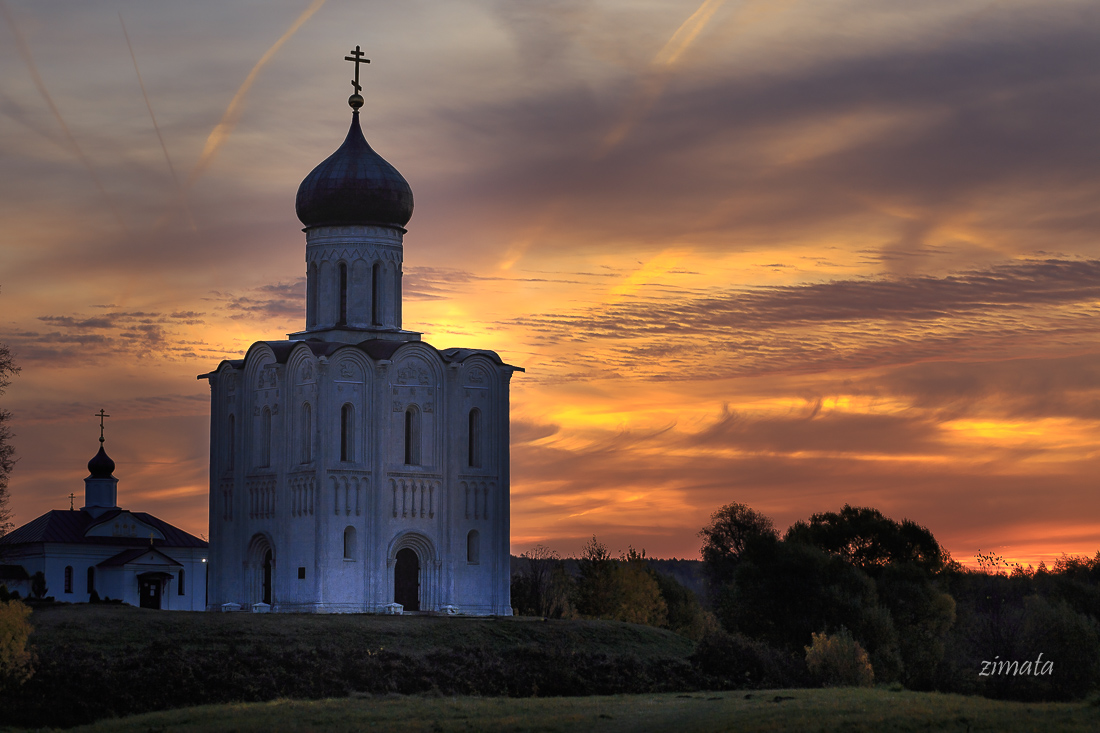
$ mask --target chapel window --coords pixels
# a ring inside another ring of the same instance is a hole
[[[381,324],[381,300],[380,296],[381,274],[381,264],[376,262],[372,267],[371,292],[371,302],[372,324],[377,326]]]
[[[64,592],[70,595],[73,591],[73,566],[66,566],[64,573]]]
[[[91,565],[87,570],[87,592],[90,594],[95,591],[95,568]]]
[[[415,405],[410,405],[405,413],[405,459],[404,461],[406,465],[420,465],[420,447],[421,441],[420,418],[419,411]]]
[[[479,564],[480,539],[478,530],[472,530],[468,533],[467,540],[467,562],[470,564]]]
[[[346,263],[341,262],[338,267],[339,273],[339,316],[338,325],[346,325],[347,321],[348,305],[348,275]]]
[[[179,596],[185,595],[185,571],[181,568],[178,572],[177,592]]]
[[[354,408],[350,403],[346,403],[341,407],[340,458],[341,462],[355,461],[353,448],[354,432]]]
[[[303,404],[301,422],[301,461],[303,464],[312,462],[312,420],[311,407],[309,403]]]
[[[271,460],[271,443],[272,437],[271,412],[268,407],[264,407],[262,412],[261,419],[259,461],[258,465],[261,467],[266,467],[270,466]]]
[[[354,560],[356,553],[356,529],[350,526],[345,529],[343,537],[343,558],[349,560]]]
[[[468,437],[468,466],[475,468],[481,468],[481,411],[477,408],[473,408],[469,414]]]

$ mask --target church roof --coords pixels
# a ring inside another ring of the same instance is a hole
[[[413,209],[413,196],[409,184],[395,168],[372,149],[364,138],[357,111],[352,114],[351,126],[344,142],[335,152],[321,163],[302,181],[296,196],[296,212],[305,227],[339,225],[379,225],[403,228],[411,217]]]
[[[0,538],[0,544],[11,545],[41,543],[53,543],[149,547],[149,537],[84,536],[91,527],[110,521],[126,510],[114,509],[95,517],[87,512],[79,510],[52,510]],[[165,539],[156,541],[157,546],[202,548],[207,546],[206,542],[147,513],[139,512],[128,512],[134,517],[160,531]]]
[[[25,568],[21,565],[5,564],[0,566],[0,580],[29,580],[30,578]]]
[[[384,339],[369,339],[356,344],[307,339],[299,340],[259,341],[252,344],[248,353],[264,344],[273,352],[277,363],[285,364],[296,346],[305,344],[315,356],[330,356],[340,349],[349,348],[358,349],[375,361],[389,360],[398,349],[410,343],[420,344],[437,352],[444,363],[461,363],[473,355],[483,355],[500,365],[519,371],[526,371],[521,367],[506,364],[495,351],[482,349],[454,348],[439,350],[424,341],[409,342]],[[199,375],[198,379],[210,377],[225,365],[241,370],[247,359],[223,360],[217,369],[210,373]]]

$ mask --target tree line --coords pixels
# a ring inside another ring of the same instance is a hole
[[[895,521],[872,508],[848,506],[798,521],[781,534],[770,518],[740,503],[720,507],[700,533],[707,592],[702,600],[676,580],[654,570],[643,552],[630,549],[616,560],[595,536],[572,563],[541,545],[521,557],[511,586],[516,613],[558,618],[605,618],[668,628],[698,641],[695,663],[733,685],[892,684],[915,690],[934,690],[1021,700],[1079,699],[1100,685],[1100,552],[1093,558],[1064,556],[1050,568],[1010,565],[993,554],[979,554],[980,570],[972,571],[955,562],[927,528],[909,520]]]

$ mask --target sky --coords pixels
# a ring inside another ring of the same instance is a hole
[[[766,514],[780,530],[814,513],[864,505],[927,526],[958,561],[972,565],[979,550],[1026,564],[1100,551],[1100,4],[1087,0],[704,0],[544,0],[533,4],[498,0],[319,0],[51,2],[0,0],[0,333],[22,368],[0,403],[12,412],[18,463],[9,483],[16,524],[81,500],[87,461],[98,449],[98,409],[107,409],[107,449],[116,462],[120,505],[155,514],[195,534],[207,534],[209,391],[201,375],[260,341],[302,329],[304,320],[304,238],[293,205],[298,184],[345,137],[352,65],[341,59],[358,43],[372,62],[362,70],[365,136],[411,182],[416,207],[404,241],[404,325],[437,347],[485,347],[527,370],[511,380],[512,552],[542,544],[569,556],[594,535],[616,552],[633,547],[659,557],[698,557],[700,529],[719,506],[737,501]]]

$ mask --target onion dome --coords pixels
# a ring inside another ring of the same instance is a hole
[[[296,196],[296,214],[306,227],[341,225],[379,225],[403,228],[412,216],[413,200],[410,185],[397,170],[370,147],[361,130],[358,111],[354,111],[347,137],[339,149],[316,167],[301,183]]]
[[[99,451],[88,463],[88,467],[90,474],[89,478],[113,478],[112,474],[115,467],[115,463],[106,453],[101,443]]]

